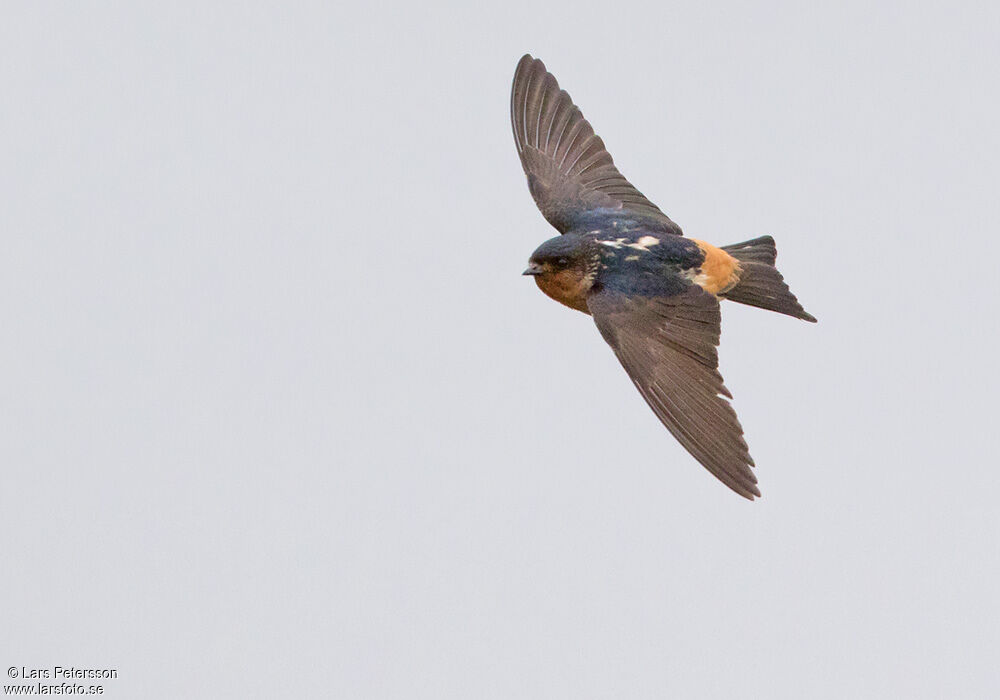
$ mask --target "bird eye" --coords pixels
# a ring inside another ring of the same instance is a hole
[[[563,266],[567,266],[569,263],[568,259],[564,258],[559,258],[557,262],[558,265]]]

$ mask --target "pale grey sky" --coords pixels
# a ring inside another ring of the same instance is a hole
[[[552,3],[338,3],[9,3],[0,30],[0,233],[0,382],[1,667],[116,667],[107,698],[883,698],[994,697],[1000,695],[996,423],[1000,149],[1000,9],[987,3]],[[542,58],[595,126],[624,174],[691,235],[721,245],[768,233],[777,238],[780,268],[819,325],[726,304],[720,362],[757,463],[763,499],[750,504],[728,491],[687,455],[649,411],[588,318],[555,304],[519,275],[531,250],[555,233],[533,207],[514,148],[506,110],[514,65],[526,50]]]

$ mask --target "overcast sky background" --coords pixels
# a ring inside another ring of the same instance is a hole
[[[498,4],[344,3],[7,3],[0,32],[0,325],[0,553],[0,667],[115,667],[106,698],[334,697],[339,698],[878,698],[996,697],[1000,690],[1000,584],[996,380],[1000,203],[1000,9],[989,3],[593,3],[512,1]],[[555,234],[534,208],[514,149],[507,113],[513,67],[526,50],[543,59],[594,125],[625,175],[692,235],[721,245],[768,233],[778,241],[780,268],[818,325],[727,303],[720,362],[758,467],[763,499],[751,504],[728,491],[683,451],[647,408],[589,319],[547,299],[520,273],[533,248]]]

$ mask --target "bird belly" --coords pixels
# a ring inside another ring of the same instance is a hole
[[[704,255],[704,259],[700,266],[694,273],[692,281],[706,291],[716,295],[724,293],[734,287],[740,279],[740,269],[739,262],[726,251],[699,240],[691,239],[701,250]]]

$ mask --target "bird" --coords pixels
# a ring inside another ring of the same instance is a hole
[[[600,137],[542,61],[526,53],[517,64],[511,90],[511,119],[515,143],[531,194],[543,217],[561,234],[542,243],[531,255],[524,275],[531,276],[544,294],[572,309],[588,314],[655,415],[691,456],[734,492],[752,501],[761,495],[746,441],[718,367],[722,299],[769,310],[811,322],[817,320],[806,312],[775,267],[776,243],[770,235],[719,247],[683,235],[682,229],[621,174]]]

